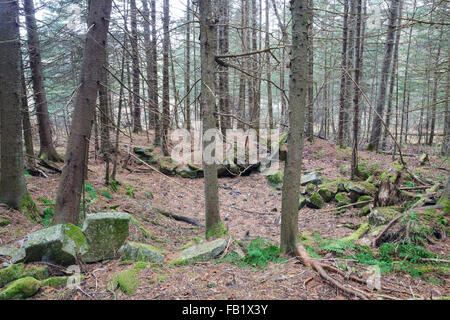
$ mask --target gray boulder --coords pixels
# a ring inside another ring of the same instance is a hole
[[[304,186],[311,183],[311,184],[318,185],[322,183],[322,181],[320,177],[320,175],[317,171],[313,171],[313,172],[306,173],[301,175],[301,185]]]
[[[123,212],[110,212],[106,213],[87,214],[82,230],[87,240],[83,245],[80,250],[81,257],[84,262],[89,263],[95,262],[108,259],[113,259],[118,257],[120,248],[123,244],[129,234],[129,227],[130,215]]]
[[[119,252],[122,253],[122,260],[129,260],[136,261],[149,262],[156,263],[164,261],[164,256],[160,250],[148,244],[128,241],[125,245],[120,248]]]
[[[86,239],[81,231],[81,229],[71,224],[60,224],[51,227],[39,230],[29,234],[26,241],[22,245],[11,260],[12,263],[23,262],[43,261],[64,266],[75,264],[76,262],[78,250],[82,244],[86,242]]]
[[[181,265],[193,263],[201,261],[206,261],[214,258],[221,254],[225,248],[227,243],[225,239],[220,238],[210,242],[205,243],[190,247],[182,251],[181,252],[178,258],[176,258],[169,263],[169,265]]]
[[[0,247],[0,256],[6,256],[13,257],[18,250],[17,248],[13,247]]]

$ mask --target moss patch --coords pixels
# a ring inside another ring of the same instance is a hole
[[[0,270],[0,287],[1,287],[10,282],[19,278],[20,278],[24,271],[25,265],[22,263],[17,263],[19,264],[14,264],[9,266],[6,268]]]
[[[40,282],[32,277],[26,277],[17,280],[8,285],[4,290],[0,292],[0,300],[20,299],[24,299],[36,294],[40,287]]]
[[[228,234],[228,232],[226,228],[222,222],[220,220],[217,224],[210,228],[206,230],[206,239],[209,239],[213,237],[218,238],[224,235]]]

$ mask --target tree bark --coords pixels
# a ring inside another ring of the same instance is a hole
[[[165,156],[169,156],[168,143],[168,133],[170,121],[170,108],[169,85],[169,21],[169,0],[164,0],[163,5],[163,10],[164,14],[163,19],[163,98],[162,129],[162,151]]]
[[[386,92],[388,80],[389,72],[391,64],[394,44],[394,32],[396,27],[396,23],[398,15],[398,11],[400,0],[391,0],[391,3],[389,13],[389,23],[387,32],[383,62],[381,73],[380,85],[377,102],[376,109],[377,113],[382,117],[384,113],[384,109],[386,97]],[[379,146],[381,131],[381,119],[374,115],[373,120],[372,129],[368,147],[369,150],[378,150]]]
[[[88,25],[90,26],[86,38],[80,77],[80,86],[75,99],[74,110],[72,117],[72,124],[71,133],[69,137],[66,151],[65,162],[60,179],[56,201],[55,213],[53,219],[53,224],[64,223],[72,223],[78,226],[81,193],[83,184],[88,141],[92,126],[99,82],[101,77],[101,69],[105,62],[105,48],[111,10],[111,0],[91,1],[88,17]]]
[[[33,0],[24,0],[24,9],[26,17],[26,25],[27,29],[29,54],[32,77],[34,96],[35,105],[38,122],[40,142],[40,149],[39,156],[52,161],[63,161],[55,150],[52,138],[51,127],[44,83],[39,39],[37,31],[37,26],[35,16],[35,10]]]
[[[288,150],[286,164],[284,171],[284,180],[282,190],[281,236],[281,247],[284,252],[291,254],[297,253],[298,215],[298,207],[300,184],[303,146],[303,137],[305,116],[308,72],[307,66],[308,36],[308,25],[310,21],[307,10],[307,0],[291,0],[292,24],[292,41],[289,84],[289,132],[287,140]]]
[[[348,107],[346,99],[347,94],[346,93],[347,88],[346,84],[346,80],[347,76],[343,69],[341,73],[340,94],[340,101],[339,114],[338,131],[337,144],[340,146],[344,146],[344,131],[345,115],[347,111]],[[344,6],[343,29],[343,34],[341,64],[341,68],[347,68],[347,48],[348,26],[348,0],[344,0]]]
[[[21,78],[20,67],[21,55],[20,50],[18,1],[0,1],[0,113],[0,135],[1,139],[0,152],[0,201],[15,209],[21,209],[27,193],[24,175],[24,165],[22,145],[22,113],[20,101],[21,94]]]
[[[142,132],[140,99],[139,97],[140,91],[140,83],[139,78],[140,74],[139,67],[138,37],[137,32],[137,17],[136,0],[130,0],[131,27],[131,43],[132,53],[133,87],[133,98],[133,132],[138,133]]]
[[[215,78],[214,74],[215,66],[215,38],[216,34],[211,5],[211,0],[199,0],[200,26],[201,58],[201,106],[203,122],[203,151],[210,142],[206,140],[204,135],[208,130],[216,128],[216,120],[214,115],[215,107]],[[212,155],[214,159],[205,159],[205,153],[203,159],[204,177],[205,199],[206,238],[221,236],[226,231],[220,219],[219,204],[218,185],[217,170],[215,161],[211,162],[210,160],[215,160],[215,154]]]

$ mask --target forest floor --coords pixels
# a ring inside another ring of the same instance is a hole
[[[114,260],[85,265],[85,278],[77,290],[67,288],[59,290],[46,287],[31,299],[235,299],[353,299],[322,280],[316,272],[306,267],[293,257],[282,263],[269,262],[266,268],[243,267],[226,262],[209,261],[192,265],[171,267],[163,265],[155,265],[137,274],[142,284],[133,296],[106,291],[106,285],[112,274],[130,267],[119,260]],[[184,179],[178,176],[167,177],[144,166],[135,164],[129,167],[132,171],[124,169],[119,164],[117,179],[121,185],[116,193],[104,186],[104,164],[100,157],[95,159],[92,149],[89,160],[89,182],[97,194],[94,200],[88,197],[88,213],[108,211],[112,208],[130,213],[145,225],[154,235],[151,239],[144,240],[140,231],[130,223],[130,240],[145,241],[169,253],[176,252],[190,243],[194,243],[204,236],[204,228],[194,226],[168,218],[151,210],[149,204],[198,220],[204,226],[203,179]],[[230,234],[236,239],[247,243],[253,239],[261,237],[276,245],[279,243],[280,234],[279,215],[281,211],[281,192],[268,185],[265,175],[255,172],[247,176],[219,179],[221,217]],[[335,239],[350,235],[354,231],[344,226],[347,222],[360,224],[365,219],[353,215],[354,208],[340,215],[333,214],[334,203],[327,203],[323,209],[315,210],[305,207],[299,211],[299,232],[307,231],[312,233],[320,230],[320,237]],[[422,297],[448,296],[450,292],[450,281],[448,276],[437,276],[438,281],[431,281],[422,277],[414,277],[407,273],[397,273],[382,274],[381,283],[390,289],[382,293],[394,298],[407,299]],[[322,176],[331,179],[349,175],[350,156],[338,152],[333,142],[317,139],[313,143],[305,142],[302,172],[321,169]],[[14,245],[18,247],[27,233],[43,228],[42,224],[32,223],[19,212],[0,207],[0,215],[13,223],[0,229],[0,245]],[[46,207],[37,198],[43,198],[55,201],[59,177],[57,173],[46,178],[26,176],[28,189],[42,212]],[[359,158],[371,165],[376,164],[381,169],[391,166],[392,156],[360,151]],[[432,156],[430,165],[420,167],[431,177],[441,177],[445,180],[448,172],[437,167],[450,167],[439,158]],[[434,253],[448,255],[450,251],[450,238],[431,244],[427,244],[427,249]],[[344,262],[359,274],[367,277],[369,266],[349,261]],[[133,146],[152,147],[144,134],[133,136]],[[409,168],[419,167],[418,157],[408,157]],[[339,275],[332,275],[344,283],[350,282]],[[121,151],[126,155],[127,145],[121,143]],[[365,289],[363,285],[351,283],[353,287]],[[101,191],[106,191],[113,199],[106,197]],[[418,150],[404,150],[406,154]],[[64,152],[63,144],[57,150]],[[132,188],[134,197],[129,195]]]

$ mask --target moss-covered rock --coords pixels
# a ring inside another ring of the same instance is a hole
[[[333,194],[329,189],[325,187],[321,187],[318,191],[318,192],[325,202],[329,202],[333,199],[334,195]]]
[[[7,256],[11,257],[15,255],[18,250],[16,247],[12,247],[6,246],[4,247],[0,247],[0,256]]]
[[[311,208],[316,209],[321,209],[324,205],[325,203],[323,199],[318,192],[313,193],[311,196],[307,201],[306,205]]]
[[[306,204],[307,200],[305,197],[301,196],[299,196],[299,208],[298,208],[299,210],[303,208]]]
[[[419,164],[422,166],[429,164],[430,164],[429,157],[429,155],[425,153],[422,153],[420,157],[419,158]]]
[[[24,271],[23,276],[28,277],[32,277],[38,280],[43,280],[48,278],[50,274],[49,271],[49,269],[47,265],[42,266],[34,267],[29,268]]]
[[[358,198],[357,203],[355,206],[357,208],[362,208],[368,205],[367,201],[371,201],[374,199],[370,196],[366,195],[363,195]]]
[[[162,252],[158,249],[148,244],[128,241],[120,250],[122,254],[122,260],[128,260],[146,262],[151,262],[155,263],[164,261],[164,256]]]
[[[0,293],[0,300],[24,299],[32,296],[37,293],[40,287],[40,281],[37,280],[31,277],[27,277],[16,280],[3,289]]]
[[[140,281],[136,276],[136,270],[123,270],[113,276],[107,285],[107,289],[114,291],[119,288],[127,295],[132,295],[136,292],[140,285]]]
[[[77,255],[80,244],[85,243],[85,237],[79,228],[70,224],[65,225],[61,224],[39,230],[29,234],[27,239],[22,245],[15,255],[12,260],[13,263],[20,262],[46,261],[51,263],[65,266],[75,264]]]
[[[120,248],[129,234],[129,227],[130,215],[123,212],[112,212],[108,213],[87,214],[83,227],[83,232],[86,237],[87,241],[81,246],[80,251],[83,261],[88,263],[95,262],[107,259],[114,259],[118,257]]]
[[[388,223],[400,214],[399,211],[392,207],[378,207],[372,209],[369,215],[369,223],[376,226],[383,225]]]
[[[173,161],[173,159],[169,157],[163,157],[159,160],[159,164],[160,170],[163,174],[168,175],[175,175],[176,173],[176,169],[177,165],[175,161]]]
[[[276,172],[276,173],[267,176],[268,182],[269,185],[276,188],[279,187],[281,188],[281,186],[283,182],[283,172],[279,171]]]
[[[307,185],[305,189],[305,193],[310,196],[316,191],[316,187],[315,185],[310,183],[310,184]]]
[[[204,243],[190,247],[184,250],[179,253],[178,257],[169,262],[169,265],[182,265],[189,264],[201,261],[206,261],[214,258],[218,256],[225,249],[227,242],[225,239],[220,238],[213,241]]]
[[[220,220],[216,225],[207,229],[205,235],[206,239],[214,238],[218,238],[224,235],[228,234],[228,232],[226,228],[222,222]]]
[[[370,205],[367,205],[362,208],[362,209],[358,211],[357,215],[360,217],[362,217],[368,215],[370,213],[371,209]]]
[[[335,199],[338,207],[347,205],[351,203],[351,199],[349,198],[345,192],[340,192],[335,195]]]
[[[2,287],[6,284],[21,277],[24,271],[25,266],[22,262],[17,264],[13,264],[3,269],[0,269],[0,287]]]
[[[58,289],[64,287],[69,283],[77,282],[77,283],[81,282],[84,278],[84,276],[82,275],[74,275],[72,276],[68,276],[52,277],[41,281],[40,283],[41,287],[43,287],[47,286]]]
[[[176,169],[176,171],[177,175],[181,176],[183,178],[188,178],[193,179],[197,178],[197,171],[195,171],[191,170],[188,166],[182,166]]]

